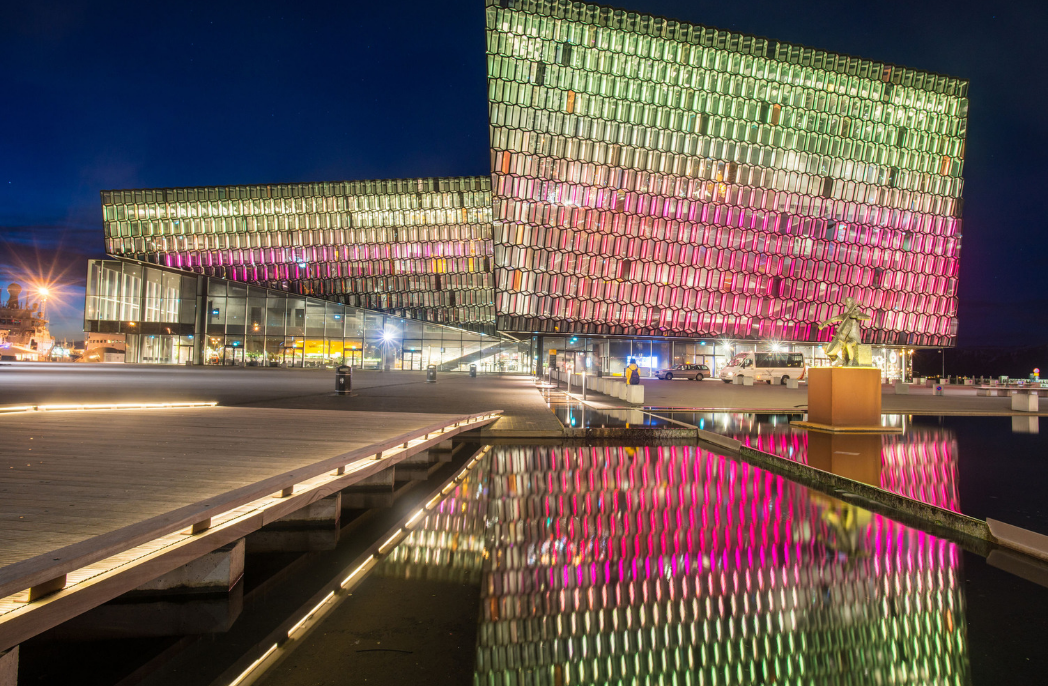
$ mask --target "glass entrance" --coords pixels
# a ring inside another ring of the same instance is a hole
[[[174,364],[177,360],[176,348],[178,337],[165,335],[146,335],[141,337],[141,362],[149,364]]]

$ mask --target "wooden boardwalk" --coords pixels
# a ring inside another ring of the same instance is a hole
[[[136,587],[159,569],[173,569],[191,558],[349,485],[460,432],[495,422],[499,414],[457,415],[212,407],[195,409],[41,412],[0,415],[0,650],[46,627]],[[66,589],[29,604],[16,594],[69,575]],[[75,603],[60,602],[77,592],[77,581],[92,580],[95,592]],[[10,632],[12,622],[24,624],[35,608],[50,616],[26,629]],[[140,561],[150,561],[137,576],[126,572]],[[195,538],[185,531],[196,524]],[[114,575],[127,577],[116,584]]]

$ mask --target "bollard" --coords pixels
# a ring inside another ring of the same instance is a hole
[[[352,367],[343,365],[336,368],[336,395],[346,395],[350,394],[352,382]]]
[[[436,366],[431,364],[427,366],[426,375],[426,383],[436,383],[436,373],[437,369]]]
[[[469,367],[469,374],[471,378],[475,378],[477,375],[477,365],[473,364],[472,363]]]

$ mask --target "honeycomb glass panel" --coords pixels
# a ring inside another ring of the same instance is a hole
[[[488,177],[451,177],[204,188],[107,191],[102,194],[106,234],[110,239],[106,250],[114,256],[131,258],[237,282],[253,284],[414,319],[452,325],[485,333],[494,333],[494,294],[492,276],[491,193]],[[305,328],[320,331],[324,324],[322,313]]]
[[[874,313],[865,336],[871,344],[952,345],[955,338],[968,83],[862,59],[589,4],[536,0],[487,0],[488,83],[498,328],[502,330],[779,339],[818,342],[831,335],[815,326],[825,310],[852,296]],[[916,297],[897,302],[888,296],[899,291]]]

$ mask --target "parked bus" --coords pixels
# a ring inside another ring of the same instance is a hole
[[[756,381],[765,381],[770,383],[778,377],[780,383],[785,385],[789,379],[803,379],[805,374],[805,366],[803,354],[798,352],[746,352],[738,354],[726,365],[719,371],[719,378],[726,383],[730,383],[737,377],[751,377]]]

